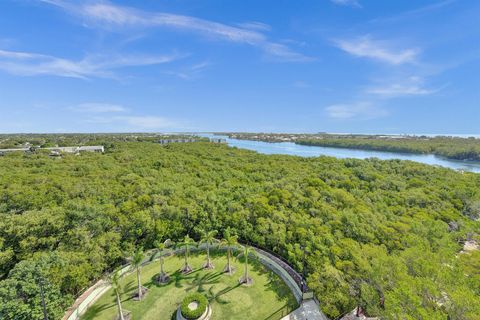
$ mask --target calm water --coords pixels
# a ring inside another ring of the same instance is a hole
[[[355,158],[360,159],[373,158],[377,158],[382,160],[397,159],[414,161],[431,165],[436,165],[458,170],[462,170],[480,173],[480,162],[455,161],[433,155],[411,154],[362,150],[338,148],[313,146],[304,146],[289,142],[270,143],[266,142],[245,140],[231,139],[225,136],[214,136],[225,138],[229,146],[252,150],[265,154],[280,154],[293,155],[305,157],[326,156],[330,156],[338,158]],[[202,136],[211,137],[214,135],[208,134],[202,134]]]

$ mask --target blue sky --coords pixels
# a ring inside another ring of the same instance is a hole
[[[0,5],[0,132],[43,132],[222,131],[402,133],[427,133],[480,134],[480,2],[475,0],[416,1],[350,0],[241,0],[155,0],[135,1],[1,0]]]

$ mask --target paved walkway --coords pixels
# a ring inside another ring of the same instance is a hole
[[[282,318],[281,320],[328,320],[328,318],[320,311],[319,307],[316,302],[312,299],[303,301],[299,308],[294,311],[288,315]]]

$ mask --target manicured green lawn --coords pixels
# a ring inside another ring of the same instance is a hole
[[[245,320],[250,319],[261,320],[265,319],[276,320],[287,314],[296,308],[297,304],[293,295],[281,279],[275,274],[256,261],[250,261],[250,275],[254,280],[254,284],[250,287],[240,286],[237,282],[243,271],[243,260],[234,261],[237,271],[231,277],[221,272],[226,263],[226,259],[223,254],[212,256],[215,270],[204,270],[200,268],[205,260],[204,255],[200,254],[190,257],[190,263],[195,271],[185,276],[176,271],[182,266],[183,261],[182,257],[173,256],[165,259],[165,270],[172,276],[169,284],[162,286],[157,285],[153,280],[155,275],[159,273],[159,262],[153,262],[143,267],[141,272],[143,285],[150,290],[141,302],[130,299],[136,290],[136,275],[132,273],[123,278],[124,293],[122,297],[122,304],[123,308],[132,312],[133,320],[167,320],[174,319],[173,315],[181,301],[188,293],[199,291],[206,295],[209,300],[213,310],[212,319],[217,320]],[[111,320],[115,318],[117,309],[111,289],[92,306],[82,318],[82,320],[99,319]]]

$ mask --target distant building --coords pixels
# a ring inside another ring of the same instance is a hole
[[[226,139],[222,138],[210,138],[210,142],[215,143],[227,143]]]
[[[159,140],[159,143],[162,145],[173,143],[190,143],[198,141],[196,140],[198,139],[190,138],[185,138],[183,139],[163,139]]]
[[[95,152],[104,153],[104,146],[77,146],[75,147],[55,147],[41,148],[43,149],[60,152],[67,153],[72,153],[91,152]]]
[[[9,148],[7,149],[0,149],[0,153],[19,152],[20,151],[29,151],[29,148]]]
[[[60,157],[62,156],[60,152],[55,150],[52,150],[49,155],[51,157]]]
[[[83,152],[95,152],[104,153],[104,146],[76,146],[74,147],[57,147],[39,148],[35,147],[23,148],[0,149],[0,154],[4,154],[14,152],[25,152],[27,153],[34,152],[37,150],[50,150],[53,154],[53,152],[60,153],[75,153],[75,154]]]

